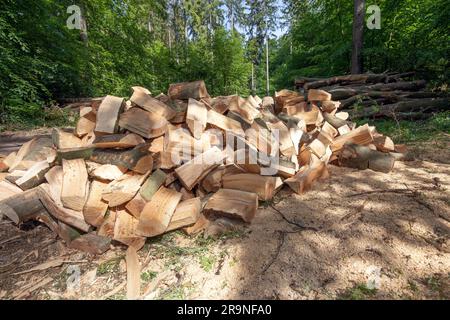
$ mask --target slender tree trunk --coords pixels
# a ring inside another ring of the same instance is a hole
[[[270,85],[269,68],[269,38],[267,35],[266,40],[266,96],[269,96],[270,94]]]
[[[359,74],[363,73],[363,57],[362,53],[363,47],[364,20],[365,14],[365,0],[354,0],[354,7],[353,30],[352,52],[351,71],[352,74]]]

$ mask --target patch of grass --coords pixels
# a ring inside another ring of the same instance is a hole
[[[366,300],[370,298],[374,297],[377,292],[377,289],[375,288],[372,289],[368,288],[366,284],[359,284],[354,287],[348,290],[343,294],[342,298],[345,300]]]
[[[427,141],[440,138],[439,135],[443,133],[450,134],[450,111],[443,112],[438,113],[426,120],[418,121],[413,121],[401,120],[397,123],[394,119],[375,120],[367,119],[362,119],[357,121],[358,126],[369,122],[369,125],[376,126],[377,131],[391,137],[395,143],[403,143]]]
[[[419,289],[417,285],[414,281],[410,280],[408,280],[408,284],[409,290],[411,290],[413,292],[418,292]]]
[[[141,280],[145,282],[148,282],[154,279],[158,274],[158,272],[152,271],[148,270],[150,271],[148,271],[141,273]]]
[[[434,292],[439,293],[441,292],[442,286],[441,279],[437,276],[432,276],[426,279],[427,283],[427,285],[430,289],[430,290]]]
[[[11,114],[1,121],[0,122],[0,132],[5,131],[29,130],[41,127],[74,127],[79,119],[79,115],[75,112],[67,109],[60,108],[56,106],[41,108],[37,108],[35,113],[31,116],[27,114],[23,114],[19,113],[15,114]]]
[[[106,300],[125,300],[126,296],[125,293],[118,293],[112,296],[107,298]]]
[[[204,255],[206,256],[201,256],[199,259],[200,266],[207,272],[210,272],[212,269],[216,261],[216,257],[215,257],[211,255]]]
[[[97,268],[97,275],[100,276],[105,275],[109,273],[114,273],[119,272],[119,267],[120,261],[125,257],[121,256],[109,260],[100,264]]]

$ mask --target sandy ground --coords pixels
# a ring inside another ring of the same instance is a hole
[[[387,174],[330,166],[331,178],[315,185],[313,191],[301,196],[293,194],[285,187],[272,202],[262,204],[254,221],[249,227],[228,232],[217,239],[206,239],[202,236],[190,238],[178,231],[150,240],[139,253],[142,266],[142,291],[144,299],[450,299],[450,162],[449,141],[440,142],[417,145],[412,148],[418,158],[412,162],[397,162],[393,173]],[[7,220],[1,220],[0,225],[0,299],[124,299],[126,278],[125,248],[117,245],[103,255],[95,257],[68,249],[44,225],[24,224],[20,229]],[[17,274],[54,259],[62,260],[47,269]]]

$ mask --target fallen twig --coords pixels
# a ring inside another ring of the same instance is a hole
[[[292,221],[285,216],[281,211],[277,209],[272,205],[270,205],[270,209],[271,208],[276,212],[288,223],[295,226],[300,229],[302,230],[306,230],[319,231],[319,229],[314,227],[306,226],[303,225],[299,223]]]

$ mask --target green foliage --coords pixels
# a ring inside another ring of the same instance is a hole
[[[367,300],[375,296],[377,292],[377,289],[373,288],[369,288],[364,284],[358,284],[353,288],[349,289],[342,297],[343,299],[348,300]]]
[[[434,140],[442,133],[449,134],[450,132],[450,111],[438,113],[429,119],[424,121],[412,121],[402,120],[397,122],[391,119],[387,120],[378,120],[374,121],[369,119],[363,119],[357,122],[359,124],[368,123],[371,125],[375,125],[379,132],[389,136],[397,143],[403,143]]]

